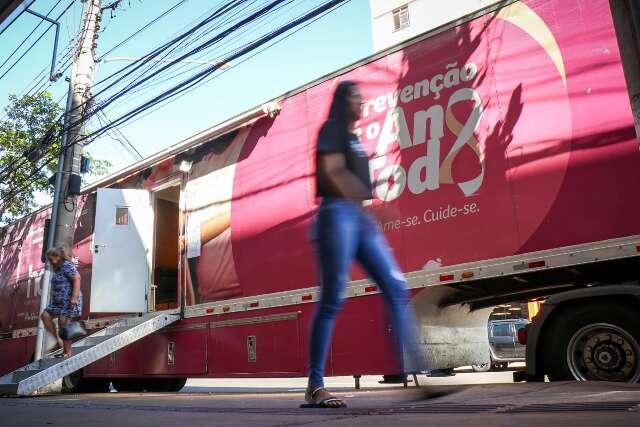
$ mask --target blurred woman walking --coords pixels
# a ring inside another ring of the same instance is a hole
[[[383,293],[392,324],[400,372],[417,372],[423,370],[423,357],[418,347],[415,316],[412,309],[408,304],[408,293],[403,275],[388,245],[375,220],[362,206],[362,202],[372,198],[372,185],[367,154],[353,128],[360,117],[362,98],[358,87],[354,82],[344,81],[337,86],[331,106],[328,119],[320,130],[317,143],[316,174],[317,196],[323,198],[315,219],[313,232],[319,270],[322,295],[311,327],[309,357],[309,376],[305,407],[321,407],[338,408],[347,406],[344,401],[330,394],[324,387],[324,368],[336,317],[342,305],[342,292],[346,285],[347,276],[354,258],[375,281]]]

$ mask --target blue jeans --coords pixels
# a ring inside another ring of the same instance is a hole
[[[342,293],[346,285],[347,278],[353,259],[357,260],[382,291],[391,322],[398,361],[403,364],[400,372],[418,372],[424,370],[424,359],[417,340],[415,315],[409,301],[404,277],[395,260],[386,240],[375,221],[363,209],[351,200],[334,198],[325,198],[319,208],[312,232],[317,254],[321,288],[321,298],[311,327],[309,355],[309,385],[314,388],[324,386],[324,368],[336,317],[343,303]]]

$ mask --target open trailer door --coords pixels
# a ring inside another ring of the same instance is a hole
[[[105,188],[97,190],[96,216],[95,218],[90,307],[91,312],[126,313],[142,313],[148,311],[147,297],[150,287],[150,264],[153,239],[154,215],[150,192],[146,190]]]

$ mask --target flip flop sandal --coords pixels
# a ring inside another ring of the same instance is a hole
[[[319,387],[314,390],[310,393],[305,391],[305,396],[306,404],[301,404],[299,408],[321,408],[338,409],[347,407],[347,405],[342,399],[331,396],[328,397],[319,401],[315,401],[315,396],[318,392],[322,390],[327,390],[323,387]],[[339,402],[339,404],[332,405],[333,402]]]

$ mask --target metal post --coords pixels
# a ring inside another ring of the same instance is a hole
[[[47,250],[53,246],[55,238],[55,225],[57,221],[58,213],[58,206],[61,193],[61,185],[65,152],[61,148],[60,152],[55,180],[54,193],[52,208],[51,219],[47,239]],[[43,312],[48,304],[50,290],[51,268],[50,263],[46,262],[44,277],[41,284],[41,294],[40,309],[39,313]],[[45,332],[42,320],[39,318],[38,322],[36,343],[34,360],[38,360],[42,359],[44,354]],[[66,107],[66,111],[69,111],[71,107],[71,85],[69,85]],[[61,147],[66,146],[67,136],[66,130],[61,137]]]

